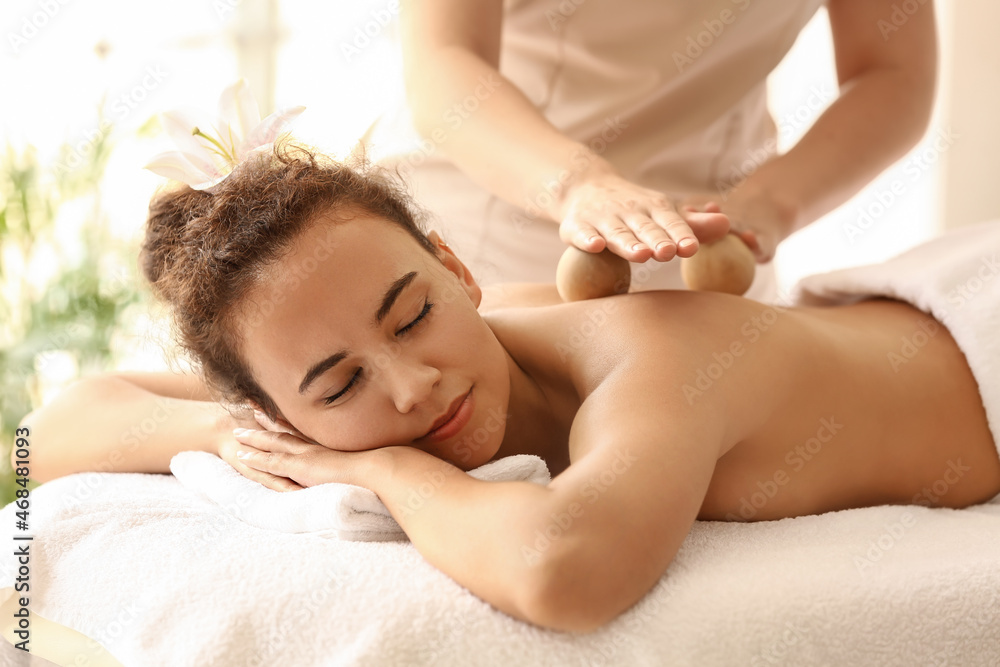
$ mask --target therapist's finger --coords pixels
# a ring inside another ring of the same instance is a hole
[[[697,251],[699,243],[696,235],[681,215],[675,211],[659,209],[651,212],[653,219],[665,232],[677,247],[676,255],[680,257],[689,257]]]
[[[596,228],[589,224],[580,221],[573,217],[569,217],[560,224],[559,234],[563,243],[574,246],[584,251],[594,253],[602,251],[606,246],[606,241]]]
[[[715,204],[710,207],[707,204],[704,211],[687,205],[681,208],[681,213],[689,227],[694,233],[700,243],[711,243],[722,239],[729,233],[731,224],[729,217],[720,211]]]
[[[625,221],[638,239],[651,250],[650,257],[662,262],[669,261],[675,256],[677,248],[676,244],[665,230],[650,217],[644,214],[635,213],[625,216]]]
[[[597,228],[606,241],[609,249],[616,254],[632,262],[644,262],[652,256],[652,249],[640,239],[621,217],[616,216],[612,218],[604,218],[603,224],[599,222]]]

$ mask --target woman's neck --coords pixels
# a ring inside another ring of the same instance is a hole
[[[511,354],[505,346],[504,350],[507,361],[510,380],[510,390],[503,442],[500,449],[492,460],[518,454],[527,454],[539,456],[545,460],[553,477],[569,466],[568,439],[569,427],[572,422],[572,415],[567,419],[562,418],[552,401],[551,392],[546,390]]]

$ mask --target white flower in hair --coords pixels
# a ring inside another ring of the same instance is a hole
[[[203,190],[212,193],[215,186],[224,180],[247,155],[254,151],[269,148],[291,120],[304,111],[305,107],[299,106],[277,111],[261,121],[258,106],[245,80],[241,78],[223,91],[219,99],[218,119],[215,124],[200,122],[196,114],[179,111],[161,113],[162,124],[179,150],[162,153],[154,157],[145,168],[159,175],[186,183],[195,190]]]

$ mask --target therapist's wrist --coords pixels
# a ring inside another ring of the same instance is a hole
[[[723,205],[724,210],[728,208],[742,212],[752,228],[754,221],[766,221],[768,229],[773,236],[775,243],[779,243],[805,224],[801,219],[802,208],[794,198],[779,188],[771,187],[765,183],[748,180],[744,184],[733,190],[725,197]]]
[[[561,171],[557,179],[561,187],[553,188],[556,192],[551,205],[546,212],[551,219],[560,223],[568,214],[580,192],[585,189],[609,179],[620,179],[621,177],[611,163],[585,146],[580,145],[571,157],[569,167]]]

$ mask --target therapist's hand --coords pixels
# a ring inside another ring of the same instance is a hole
[[[665,262],[677,256],[688,257],[696,252],[700,242],[710,242],[722,238],[729,230],[729,222],[723,211],[694,208],[679,211],[671,200],[659,192],[639,186],[615,174],[605,174],[576,184],[566,193],[562,207],[560,238],[566,243],[593,254],[606,248],[633,262],[643,262],[651,258]]]
[[[681,211],[720,211],[728,217],[733,233],[737,234],[750,248],[759,264],[772,261],[777,246],[785,237],[789,224],[781,208],[767,198],[760,196],[753,196],[748,192],[742,192],[737,189],[729,193],[724,200],[705,196],[697,196],[686,198],[681,205]]]

